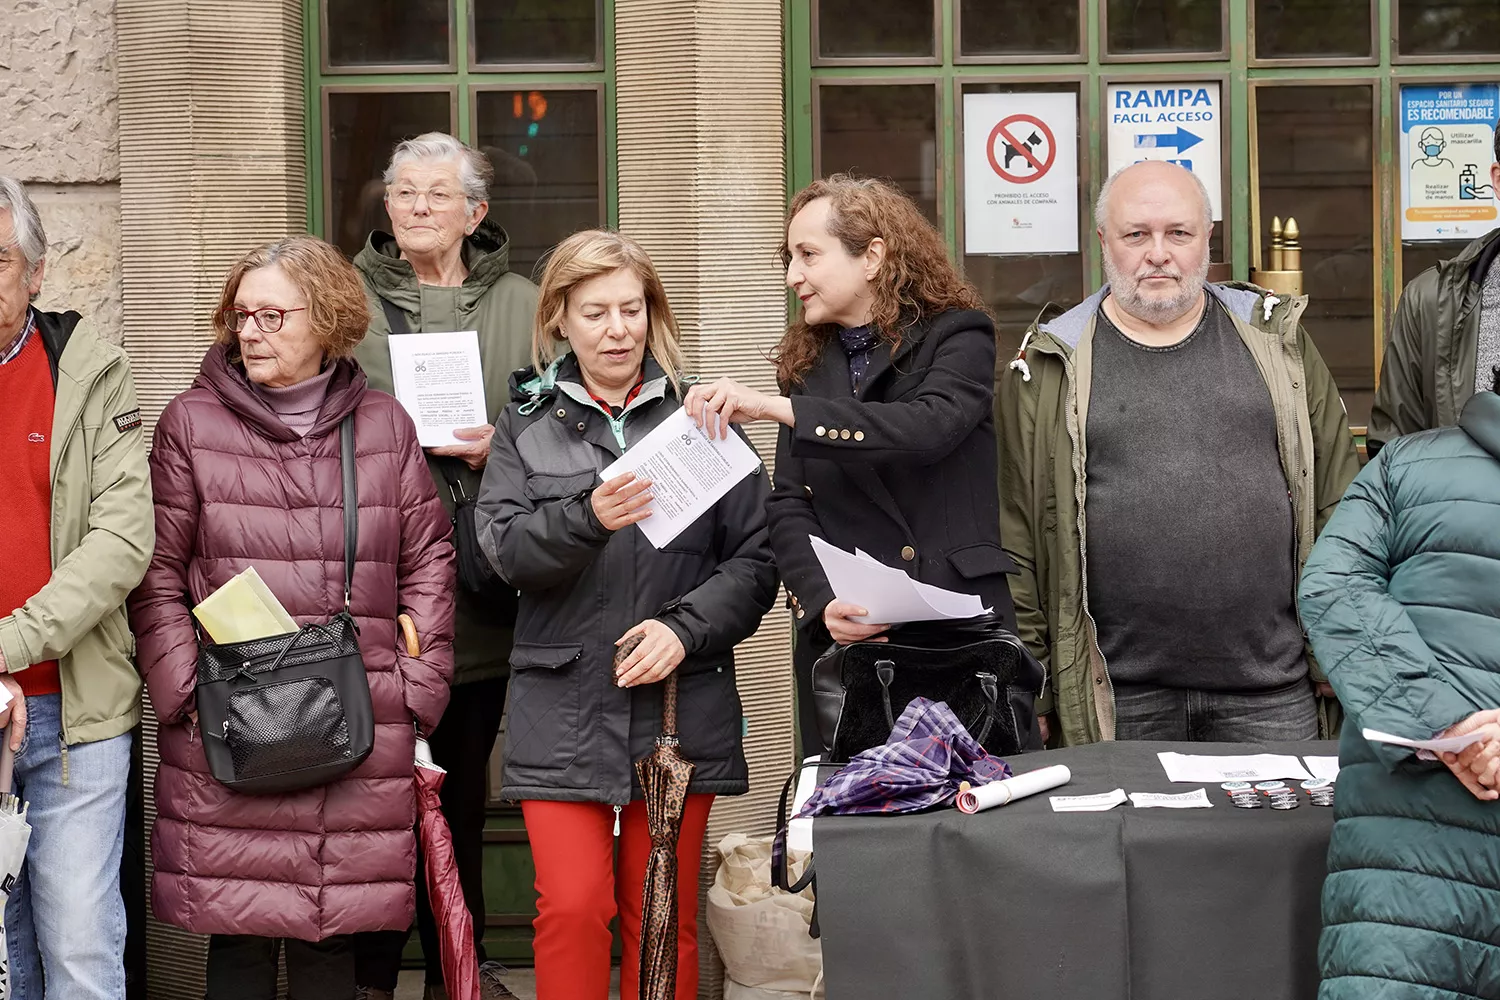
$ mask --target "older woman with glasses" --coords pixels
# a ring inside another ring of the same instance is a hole
[[[407,415],[392,397],[371,389],[351,354],[369,322],[364,290],[356,272],[334,247],[310,237],[295,237],[254,249],[230,269],[214,321],[217,336],[192,387],[168,404],[156,428],[151,465],[158,543],[145,579],[129,600],[140,665],[160,727],[154,839],[153,911],[160,920],[208,936],[207,1000],[269,1000],[276,995],[277,951],[284,945],[291,998],[353,1000],[356,986],[351,933],[408,927],[414,911],[414,727],[431,732],[446,706],[451,669],[454,573],[450,529]],[[373,752],[358,768],[329,784],[284,794],[239,794],[213,779],[203,742],[224,737],[198,729],[195,697],[199,646],[191,609],[237,574],[252,566],[298,624],[325,621],[345,609],[344,524],[340,424],[353,415],[358,527],[351,602],[376,722]],[[410,615],[421,639],[419,655],[396,641],[398,613]]]
[[[535,285],[508,269],[509,237],[487,214],[494,169],[483,154],[446,133],[426,133],[398,144],[384,173],[385,206],[393,232],[373,232],[354,262],[364,280],[371,307],[370,329],[355,351],[374,389],[393,391],[390,339],[405,333],[476,330],[487,408],[485,424],[457,431],[460,444],[427,448],[427,468],[450,515],[470,516],[457,500],[477,495],[494,427],[507,401],[509,373],[529,363],[531,328],[537,297]],[[460,586],[456,601],[454,689],[451,708],[430,742],[434,760],[449,772],[442,791],[443,809],[452,831],[459,872],[474,923],[476,951],[482,964],[487,1000],[511,996],[498,981],[499,964],[486,961],[484,946],[483,834],[488,800],[487,767],[503,715],[516,596],[494,581],[473,590]],[[371,1000],[388,1000],[395,988],[407,934],[362,936],[357,943],[360,981]],[[419,897],[418,922],[427,963],[428,998],[441,996],[440,946],[429,906]],[[487,576],[489,567],[478,552],[460,553],[460,564]],[[474,573],[460,572],[460,583],[477,584]]]

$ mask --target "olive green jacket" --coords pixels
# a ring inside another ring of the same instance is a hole
[[[1471,243],[1456,257],[1433,266],[1414,278],[1403,292],[1394,314],[1367,434],[1367,449],[1372,460],[1383,446],[1398,436],[1457,424],[1464,406],[1475,394],[1481,298],[1485,278],[1500,250],[1500,228]],[[1487,391],[1489,383],[1476,387]]]
[[[463,253],[469,275],[458,289],[421,285],[409,263],[401,258],[393,236],[376,231],[353,261],[365,280],[371,316],[369,329],[355,355],[368,377],[370,387],[394,395],[389,349],[390,328],[380,300],[388,300],[405,314],[411,332],[477,330],[489,423],[495,424],[509,400],[510,373],[530,364],[532,330],[538,294],[535,284],[508,269],[508,237],[501,227],[485,220],[465,242]],[[514,622],[496,622],[494,611],[461,587],[456,601],[454,685],[507,675]],[[428,464],[445,508],[452,514],[455,486],[475,498],[483,473],[470,469],[461,461],[428,456]]]
[[[67,745],[101,741],[126,733],[139,723],[141,682],[133,661],[134,643],[124,606],[127,595],[142,580],[155,545],[154,515],[144,434],[130,365],[125,352],[80,326],[78,313],[37,313],[38,334],[42,337],[54,375],[55,399],[50,446],[52,575],[46,585],[10,615],[0,619],[0,649],[11,674],[50,660],[58,661],[61,686],[63,740]]]
[[[1010,580],[1020,637],[1050,670],[1038,710],[1057,715],[1060,731],[1053,739],[1065,746],[1114,739],[1114,693],[1089,614],[1086,587],[1086,430],[1092,371],[1092,341],[1097,313],[1107,287],[1063,316],[1031,327],[1016,358],[1000,377],[997,395],[1002,543],[1019,569]],[[1265,379],[1275,409],[1278,448],[1296,516],[1298,573],[1320,531],[1358,470],[1357,452],[1336,387],[1313,342],[1299,324],[1307,298],[1283,299],[1249,284],[1208,285],[1209,292],[1225,307]],[[1325,727],[1336,724],[1325,705],[1322,714]],[[1314,663],[1314,679],[1323,680]]]

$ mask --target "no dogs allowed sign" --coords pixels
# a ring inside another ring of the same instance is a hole
[[[964,127],[965,253],[977,255],[1011,255],[1073,253],[1079,250],[1077,132],[1077,94],[1071,91],[1048,93],[964,94]]]

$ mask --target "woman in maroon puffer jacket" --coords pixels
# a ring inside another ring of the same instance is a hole
[[[454,576],[451,530],[408,416],[394,398],[366,387],[366,377],[349,355],[369,324],[361,279],[336,249],[310,237],[297,237],[254,250],[230,270],[214,322],[218,337],[192,387],[168,404],[156,429],[151,464],[158,542],[149,571],[129,602],[141,670],[160,725],[152,901],[157,918],[193,932],[210,934],[207,998],[274,996],[277,939],[284,939],[292,998],[346,1000],[356,989],[349,933],[409,927],[414,912],[414,724],[431,732],[446,705],[451,674]],[[280,795],[235,794],[212,777],[196,722],[195,689],[198,650],[191,607],[252,564],[298,624],[325,621],[344,608],[344,566],[339,421],[354,412],[358,497],[358,542],[352,599],[376,722],[373,752],[355,771],[328,785]],[[398,648],[397,615],[410,613],[422,641],[420,657]]]

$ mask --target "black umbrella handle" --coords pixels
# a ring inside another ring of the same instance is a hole
[[[677,675],[675,671],[663,681],[663,735],[676,737],[677,733],[677,712],[678,690]]]

